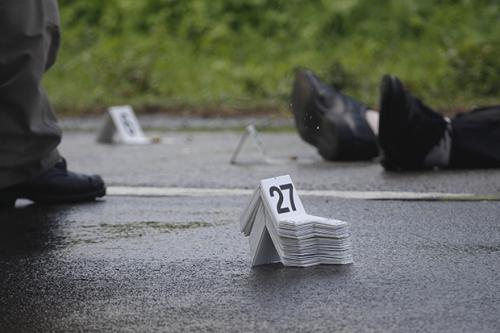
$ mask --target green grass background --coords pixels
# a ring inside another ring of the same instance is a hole
[[[488,0],[209,0],[60,0],[63,40],[57,64],[47,73],[44,83],[58,112],[73,114],[98,111],[110,105],[131,104],[138,110],[172,110],[244,112],[251,110],[285,110],[288,106],[294,68],[309,67],[327,82],[370,105],[376,107],[380,77],[386,73],[398,75],[410,89],[432,106],[444,111],[500,102],[500,1]]]

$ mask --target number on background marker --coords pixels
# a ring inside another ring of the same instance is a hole
[[[128,131],[131,136],[133,136],[135,133],[133,128],[129,121],[127,114],[123,113],[122,112],[121,117],[122,121]]]

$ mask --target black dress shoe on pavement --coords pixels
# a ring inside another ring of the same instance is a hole
[[[447,127],[447,123],[444,117],[427,106],[405,89],[399,79],[393,76],[386,75],[382,78],[381,87],[379,129],[379,142],[382,157],[381,162],[385,169],[390,171],[417,170],[425,169],[424,160],[433,147],[439,143]]]
[[[325,160],[340,161],[368,160],[378,156],[378,149],[376,136],[368,124],[365,116],[367,109],[364,105],[349,97],[344,95],[320,81],[310,70],[296,70],[296,76],[292,96],[292,109],[294,114],[296,126],[300,136],[307,142],[317,147],[319,153]]]
[[[70,203],[91,201],[106,194],[106,187],[101,177],[97,175],[84,175],[68,171],[65,160],[61,160],[53,168],[48,170],[30,181],[0,190],[0,206],[7,207],[14,207],[16,199],[28,199],[37,203],[50,204]]]

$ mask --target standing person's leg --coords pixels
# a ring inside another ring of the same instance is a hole
[[[0,72],[0,188],[4,188],[30,179],[54,166],[61,158],[56,149],[61,139],[61,131],[58,126],[48,99],[40,85],[44,71],[53,64],[59,43],[59,28],[57,6],[56,0],[1,0],[0,5]]]
[[[84,201],[92,200],[105,194],[105,185],[101,178],[95,175],[88,176],[67,171],[66,164],[57,151],[57,147],[61,139],[61,132],[48,99],[41,86],[42,74],[54,64],[59,44],[59,16],[57,0],[1,0],[0,5],[0,180],[0,206],[13,206],[17,198],[27,198],[36,202],[53,203]]]

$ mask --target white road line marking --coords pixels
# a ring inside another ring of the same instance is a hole
[[[192,197],[215,196],[225,196],[246,195],[251,194],[254,190],[240,189],[197,188],[166,187],[155,187],[113,186],[107,188],[107,194],[113,196],[188,196]]]
[[[348,199],[378,200],[500,200],[500,195],[495,195],[480,196],[470,193],[455,193],[433,192],[418,192],[396,191],[346,191],[324,190],[298,190],[300,196],[327,197],[341,198]],[[146,187],[124,186],[111,186],[106,189],[109,196],[159,197],[176,197],[183,196],[194,197],[217,196],[242,196],[252,194],[253,189],[202,188],[163,187]]]

